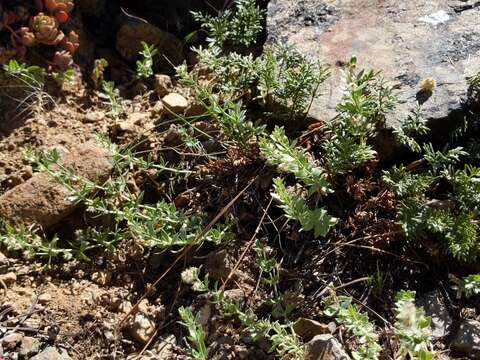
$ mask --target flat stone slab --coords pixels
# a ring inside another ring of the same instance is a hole
[[[435,91],[422,105],[424,115],[435,125],[440,125],[449,118],[462,116],[467,93],[466,75],[480,71],[480,2],[468,0],[325,0],[272,0],[269,5],[267,22],[268,42],[289,42],[303,52],[330,65],[332,75],[323,86],[321,95],[315,100],[310,113],[312,117],[327,120],[335,116],[335,106],[342,98],[342,65],[354,55],[358,57],[359,67],[381,70],[384,76],[394,87],[400,105],[388,116],[387,125],[397,127],[416,104],[421,80],[432,77],[438,83]]]

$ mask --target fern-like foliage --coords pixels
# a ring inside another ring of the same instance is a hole
[[[408,199],[400,202],[399,213],[399,218],[406,235],[408,239],[419,238],[425,237],[429,234],[437,235],[444,243],[448,251],[456,258],[465,262],[474,262],[480,255],[478,248],[479,227],[476,223],[472,214],[464,213],[457,215],[446,209],[438,209],[429,207],[413,199]]]
[[[244,55],[234,52],[225,53],[221,48],[213,46],[207,47],[199,47],[193,49],[201,63],[205,67],[210,71],[213,79],[210,83],[211,91],[219,95],[221,100],[225,101],[238,99],[245,93],[251,89],[258,78],[258,70],[257,72],[258,61],[250,54]]]
[[[358,307],[352,304],[352,298],[343,296],[340,296],[329,303],[324,312],[327,316],[335,317],[336,321],[347,329],[348,332],[354,336],[358,346],[356,350],[352,352],[352,357],[356,360],[363,360],[368,359],[375,360],[377,359],[382,349],[378,342],[378,336],[375,331],[374,326],[369,320],[367,313],[361,312],[359,311]]]
[[[292,173],[300,181],[310,189],[310,193],[318,192],[322,194],[326,194],[332,192],[324,170],[315,160],[311,159],[303,149],[295,147],[295,143],[291,144],[282,127],[276,127],[271,135],[260,139],[259,144],[262,156],[265,158],[268,165],[276,166],[281,172],[288,173]]]
[[[215,17],[210,15],[197,12],[192,13],[194,17],[208,33],[207,41],[211,44],[220,47],[222,47],[227,44],[249,46],[256,41],[259,34],[262,30],[263,11],[258,7],[255,0],[235,0],[235,10],[227,10],[219,16]]]
[[[263,54],[257,61],[258,84],[257,89],[259,93],[258,97],[266,104],[267,109],[274,108],[274,103],[289,109],[288,118],[292,119],[300,116],[307,112],[311,101],[316,95],[321,84],[328,78],[329,72],[327,68],[320,62],[308,58],[290,45],[278,45],[266,48]]]
[[[430,187],[435,178],[426,174],[414,174],[410,172],[403,166],[394,166],[389,171],[384,171],[383,176],[384,181],[396,195],[398,199],[423,195],[426,190]]]
[[[431,318],[426,316],[423,308],[417,308],[414,303],[415,299],[415,292],[411,291],[400,291],[396,296],[395,310],[396,320],[394,327],[395,335],[398,339],[400,347],[397,355],[399,359],[426,360],[432,360],[434,355],[431,349]]]
[[[445,151],[434,150],[433,145],[430,143],[423,146],[424,153],[424,159],[429,163],[432,168],[434,173],[436,173],[440,170],[444,169],[450,165],[453,165],[459,162],[462,156],[468,156],[468,153],[461,147],[459,147]]]
[[[427,122],[422,114],[420,105],[417,102],[417,106],[415,108],[407,118],[401,125],[400,128],[394,130],[394,133],[398,142],[403,145],[408,147],[412,152],[420,153],[422,149],[420,144],[417,142],[416,137],[426,135],[430,130],[427,126]]]
[[[218,94],[222,100],[237,99],[247,93],[251,92],[255,94],[255,99],[265,106],[267,111],[271,111],[288,120],[299,118],[306,113],[311,102],[318,92],[320,86],[328,76],[328,69],[318,61],[311,60],[291,46],[285,45],[276,45],[267,48],[261,56],[254,58],[252,54],[244,55],[233,51],[227,52],[216,46],[200,47],[193,49],[203,66],[209,69],[212,79],[210,83],[213,92]]]
[[[431,144],[423,145],[424,157],[420,163],[429,167],[422,172],[413,173],[403,166],[393,168],[389,171],[384,171],[383,180],[397,195],[399,219],[408,240],[423,238],[433,235],[442,241],[448,253],[459,260],[470,263],[476,261],[480,255],[478,248],[480,237],[480,228],[478,224],[478,218],[480,210],[480,169],[466,164],[463,169],[455,169],[463,157],[467,157],[468,153],[459,147],[443,151],[435,150]],[[427,194],[431,193],[440,184],[448,185],[447,192],[442,193],[443,201],[430,201]]]
[[[276,178],[274,181],[274,192],[272,193],[272,197],[277,200],[288,218],[299,221],[304,231],[309,231],[314,230],[314,237],[325,236],[331,228],[336,224],[338,220],[328,214],[327,210],[323,208],[319,208],[312,210],[308,207],[305,201],[299,196],[293,194],[288,191],[285,186],[282,179]]]
[[[453,187],[452,198],[458,203],[459,207],[462,211],[471,211],[476,214],[477,218],[480,214],[480,168],[469,165],[466,165],[464,169],[455,171],[444,171],[443,174],[449,180]]]
[[[329,169],[333,174],[340,174],[364,164],[375,157],[376,153],[368,143],[378,126],[383,125],[386,113],[394,106],[394,98],[392,94],[392,90],[379,75],[373,71],[356,71],[356,59],[352,57],[346,73],[346,88],[344,98],[337,108],[339,115],[334,119],[326,123],[327,139],[324,144],[324,149]]]
[[[177,72],[183,85],[193,90],[197,100],[205,109],[204,116],[211,116],[218,122],[224,133],[240,147],[245,147],[249,140],[264,133],[264,126],[255,124],[247,118],[247,112],[243,104],[240,100],[229,100],[230,96],[225,97],[222,102],[219,98],[218,93],[214,93],[214,88],[199,81],[195,74],[189,72],[185,64],[177,68]]]

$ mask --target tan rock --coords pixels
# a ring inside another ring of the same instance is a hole
[[[99,285],[104,286],[108,285],[111,283],[112,277],[112,273],[108,271],[97,271],[99,272],[94,272],[91,277],[92,281]]]
[[[31,356],[39,352],[41,343],[40,342],[40,341],[35,338],[26,336],[27,337],[23,337],[19,352],[19,356],[20,355],[26,358]]]
[[[61,350],[54,347],[46,347],[42,352],[31,358],[31,360],[71,360],[71,358],[65,350],[61,349]]]
[[[153,107],[151,109],[151,114],[154,115],[162,115],[164,111],[164,106],[162,101],[157,101]]]
[[[160,341],[158,345],[156,347],[156,356],[158,360],[168,360],[173,358],[174,356],[173,350],[176,344],[176,338],[174,335],[170,335],[166,337],[165,336],[164,340]]]
[[[227,251],[222,249],[222,250],[215,251],[208,254],[206,262],[206,268],[208,273],[211,278],[217,281],[225,281],[233,269],[235,265],[236,261],[233,257],[229,255]],[[247,274],[240,270],[236,270],[232,275],[232,280],[244,283],[252,283],[252,280]]]
[[[146,112],[134,112],[130,114],[129,114],[127,119],[127,123],[128,122],[134,125],[141,125],[149,120],[150,116],[150,114]]]
[[[136,314],[132,324],[129,329],[129,332],[133,339],[142,344],[146,344],[155,331],[155,322],[150,318],[143,314],[139,313]]]
[[[201,115],[205,113],[206,111],[205,107],[201,104],[192,99],[191,99],[187,108],[185,112],[185,115],[188,117],[192,117]]]
[[[323,324],[317,321],[310,319],[304,318],[300,318],[294,323],[293,328],[296,334],[304,338],[311,338],[317,335],[332,333],[335,331],[335,326],[333,323],[329,324]]]
[[[122,301],[121,301],[117,309],[119,312],[124,313],[126,314],[130,312],[133,307],[130,301],[124,300]]]
[[[170,76],[163,74],[159,74],[155,75],[155,82],[154,84],[155,90],[159,98],[162,98],[172,91],[173,87],[173,85]]]
[[[51,294],[47,293],[42,293],[38,298],[38,303],[41,304],[45,304],[49,303],[52,299],[52,298]]]
[[[350,360],[350,358],[341,345],[332,335],[328,334],[324,334],[315,336],[306,346],[306,352],[304,360]]]
[[[23,339],[23,335],[19,333],[12,333],[5,335],[2,339],[2,345],[6,348],[12,349],[16,347],[22,340]]]
[[[45,229],[59,223],[76,209],[77,205],[67,199],[68,192],[66,188],[55,182],[47,173],[37,173],[31,179],[8,191],[0,197],[0,217],[11,223],[17,223],[36,224]],[[105,149],[101,148],[94,142],[88,142],[73,149],[60,160],[61,164],[74,170],[76,174],[94,182],[101,183],[107,179],[114,165]]]
[[[9,264],[9,260],[1,251],[0,254],[0,266],[4,265],[8,265]]]
[[[105,113],[100,111],[88,111],[82,120],[85,123],[95,123],[100,121],[104,119],[105,117]]]
[[[170,93],[162,98],[162,101],[164,105],[167,109],[167,114],[169,110],[175,114],[180,115],[184,113],[188,106],[188,102],[186,98],[179,94],[175,93]]]
[[[0,275],[0,279],[5,285],[9,286],[15,284],[17,277],[15,273],[11,272],[8,273]]]

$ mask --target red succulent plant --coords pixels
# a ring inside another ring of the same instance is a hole
[[[68,36],[64,38],[63,45],[64,49],[68,51],[69,53],[73,55],[75,53],[79,46],[79,38],[78,34],[74,31],[71,31],[68,35]]]
[[[48,45],[57,45],[63,40],[65,36],[63,32],[58,29],[58,22],[55,18],[50,16],[43,13],[40,13],[33,18],[31,24],[32,29],[38,42]]]
[[[26,27],[22,27],[16,32],[20,35],[21,39],[22,45],[29,47],[36,45],[37,41],[36,40],[35,34],[32,32],[30,28]]]
[[[52,64],[57,67],[61,69],[66,69],[71,66],[72,66],[73,62],[72,56],[67,50],[56,51],[52,60]]]
[[[35,7],[30,7],[12,4],[8,5],[2,0],[0,0],[0,31],[7,30],[11,35],[12,51],[16,53],[18,57],[23,57],[26,53],[28,48],[41,44],[54,47],[54,56],[49,63],[60,68],[66,68],[72,65],[73,61],[72,58],[79,46],[79,38],[76,32],[70,31],[67,36],[59,26],[69,20],[69,14],[74,8],[74,0],[33,0]]]
[[[64,23],[68,21],[69,17],[68,13],[73,9],[74,5],[73,1],[69,0],[44,0],[46,9],[55,16],[55,17],[60,23]]]

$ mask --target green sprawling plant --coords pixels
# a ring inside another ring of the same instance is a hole
[[[375,71],[357,71],[356,66],[357,62],[356,58],[351,58],[346,71],[346,88],[343,100],[337,107],[338,114],[336,118],[326,123],[327,138],[323,146],[329,170],[332,174],[341,174],[367,163],[375,157],[376,153],[368,142],[376,133],[377,128],[383,125],[386,113],[394,106],[394,98],[392,94],[392,89]]]
[[[408,171],[406,167],[402,165],[393,167],[388,171],[384,171],[384,175],[383,180],[395,193],[399,199],[401,199],[416,196],[422,196],[425,191],[429,188],[435,179],[433,176],[426,174],[418,174]]]
[[[201,65],[209,70],[212,78],[209,82],[209,86],[214,94],[218,94],[221,101],[237,100],[249,92],[253,88],[254,84],[258,77],[257,64],[257,60],[250,54],[245,55],[234,52],[225,52],[221,49],[217,47],[200,47],[193,49],[197,56]]]
[[[35,86],[43,86],[45,79],[46,73],[45,69],[35,65],[30,66],[26,64],[17,62],[16,60],[10,60],[8,63],[4,64],[3,69],[7,74],[7,75],[15,77],[29,84],[35,84]]]
[[[100,98],[104,99],[104,103],[108,106],[110,110],[109,110],[108,114],[111,118],[115,120],[119,118],[122,112],[122,108],[119,90],[116,88],[114,82],[110,81],[102,81],[102,92],[99,93]]]
[[[208,357],[208,351],[207,347],[205,343],[205,332],[201,326],[198,321],[198,317],[194,316],[190,308],[180,307],[178,311],[182,321],[180,324],[187,328],[189,334],[188,339],[192,345],[191,352],[192,359],[197,360],[206,360]]]
[[[300,360],[304,358],[305,348],[300,342],[290,322],[283,324],[278,321],[273,321],[259,318],[252,309],[243,310],[242,305],[226,297],[223,290],[219,290],[216,284],[212,285],[207,275],[202,281],[199,277],[198,269],[188,269],[189,276],[182,276],[182,278],[188,277],[187,283],[191,284],[193,289],[198,292],[209,293],[213,303],[219,306],[225,316],[237,318],[241,323],[249,332],[255,340],[266,339],[272,343],[270,351],[275,353],[282,359]],[[270,272],[275,264],[270,263],[265,269]]]
[[[352,303],[351,297],[341,296],[329,302],[324,312],[328,316],[335,317],[336,321],[347,329],[347,331],[353,335],[358,345],[357,349],[351,353],[355,360],[366,359],[370,359],[374,360],[378,359],[379,354],[382,349],[378,342],[378,336],[375,332],[373,324],[369,320],[368,315],[359,311],[358,307]]]
[[[428,360],[433,359],[433,353],[431,350],[431,318],[425,316],[424,308],[417,308],[414,303],[415,297],[415,292],[409,291],[400,291],[396,296],[395,311],[396,321],[394,325],[394,336],[398,339],[399,345],[399,350],[395,357],[397,359]],[[333,297],[327,301],[327,306],[324,312],[327,316],[335,317],[336,321],[347,329],[355,338],[358,345],[356,350],[352,352],[353,359],[378,359],[382,349],[378,342],[378,336],[375,331],[373,325],[369,320],[368,315],[359,311],[358,307],[352,304],[352,297],[341,296],[339,297]]]
[[[323,168],[303,150],[295,147],[288,139],[283,128],[276,127],[271,135],[260,139],[259,144],[261,155],[265,158],[268,165],[274,165],[281,171],[285,173],[291,173],[300,181],[309,188],[309,194],[318,193],[322,195],[326,195],[332,191],[325,172]],[[282,179],[278,178],[274,180],[274,191],[272,194],[273,198],[279,202],[280,206],[285,212],[287,218],[299,221],[304,231],[309,231],[314,230],[314,237],[324,236],[329,232],[330,228],[337,223],[337,219],[329,215],[325,208],[318,208],[311,210],[307,205],[305,200],[297,194],[292,193],[287,190]]]
[[[75,242],[77,246],[67,251],[75,253],[83,260],[87,260],[86,251],[98,247],[109,248],[122,239],[133,239],[148,247],[154,247],[161,251],[193,245],[199,245],[205,241],[217,244],[232,239],[231,222],[216,225],[204,235],[203,231],[206,224],[206,217],[202,214],[187,213],[177,210],[174,204],[163,200],[153,204],[143,203],[143,194],[132,192],[128,184],[127,172],[133,168],[143,172],[152,169],[159,171],[166,171],[182,175],[188,175],[189,171],[183,171],[168,167],[160,161],[154,162],[150,156],[137,157],[131,148],[121,150],[115,145],[102,138],[115,164],[112,176],[104,184],[97,184],[76,174],[74,170],[58,163],[59,156],[56,150],[40,154],[29,152],[26,157],[35,163],[38,170],[48,173],[57,182],[65,187],[69,201],[84,204],[88,212],[95,216],[108,216],[112,218],[115,228],[108,231],[92,231],[79,234],[79,241]],[[0,234],[3,234],[2,242],[8,241],[19,249],[26,250],[41,255],[36,249],[45,242],[35,235],[35,241],[23,241],[22,233],[18,234],[13,233],[11,227],[6,227]],[[93,238],[85,236],[90,234]]]
[[[194,49],[202,65],[208,69],[213,77],[209,82],[210,88],[223,100],[236,100],[248,94],[253,94],[253,98],[265,107],[266,111],[273,112],[278,116],[291,120],[304,117],[309,108],[311,102],[318,92],[321,84],[325,81],[329,73],[326,67],[319,62],[310,59],[291,46],[285,45],[275,45],[267,48],[261,56],[254,58],[251,54],[245,55],[234,52],[225,52],[217,47],[198,48]]]
[[[424,309],[415,307],[415,292],[411,291],[400,291],[396,296],[395,310],[396,320],[394,327],[395,335],[398,339],[400,346],[395,358],[401,359],[422,360],[432,360],[434,355],[431,349],[431,318],[425,316]]]
[[[0,227],[0,244],[5,247],[8,251],[15,252],[20,252],[28,259],[36,257],[46,260],[49,266],[54,259],[61,258],[65,260],[70,260],[73,256],[73,250],[68,248],[60,247],[58,245],[59,238],[55,235],[51,240],[47,240],[39,234],[39,229],[33,226],[18,225],[14,226],[3,222]]]
[[[272,254],[271,250],[263,241],[259,240],[255,243],[254,249],[257,256],[256,262],[260,272],[259,278],[261,283],[265,285],[271,291],[268,297],[265,301],[265,304],[271,307],[271,314],[276,319],[287,319],[297,305],[294,301],[289,301],[288,296],[286,297],[281,292],[279,288],[280,280],[280,264]]]
[[[221,15],[216,17],[209,15],[196,12],[192,13],[194,17],[208,33],[207,41],[212,45],[219,47],[227,45],[237,45],[249,46],[256,41],[259,34],[262,30],[263,11],[257,5],[255,0],[235,0],[235,10],[226,10]]]
[[[210,116],[214,118],[220,126],[224,134],[237,145],[241,147],[247,146],[250,140],[264,133],[264,126],[256,126],[248,117],[247,111],[241,101],[219,101],[218,96],[212,92],[212,88],[208,85],[203,84],[196,78],[194,74],[188,72],[186,65],[177,68],[177,72],[183,85],[188,87],[194,90],[196,95],[197,101],[205,108],[204,116]]]
[[[4,65],[3,68],[7,75],[11,76],[19,80],[27,87],[38,92],[42,92],[44,89],[46,79],[51,79],[60,87],[62,87],[64,83],[72,81],[73,77],[75,73],[73,69],[68,69],[64,71],[56,71],[48,72],[42,67],[35,65],[28,65],[24,63],[20,63],[15,60],[11,60]]]
[[[197,13],[193,13],[195,17],[208,32],[209,46],[193,48],[199,60],[200,69],[208,69],[209,73],[208,86],[205,81],[191,74],[192,78],[186,81],[184,69],[179,69],[180,77],[187,86],[195,89],[198,97],[203,98],[199,82],[203,82],[218,99],[220,104],[230,101],[236,102],[240,99],[246,97],[257,101],[265,107],[266,111],[273,112],[290,120],[304,116],[307,111],[313,98],[317,94],[320,85],[328,77],[328,71],[320,62],[311,60],[290,46],[286,45],[277,45],[269,47],[259,57],[235,51],[235,45],[249,46],[253,44],[262,29],[261,22],[263,14],[256,4],[256,0],[236,0],[236,11],[227,10],[222,16],[215,18]]]
[[[384,181],[395,193],[399,201],[398,206],[399,220],[408,239],[424,238],[430,234],[438,236],[444,243],[447,250],[456,258],[465,262],[474,262],[479,257],[480,253],[478,249],[480,229],[477,221],[479,214],[480,196],[478,196],[480,173],[479,168],[466,164],[462,168],[456,169],[462,158],[469,155],[462,148],[458,147],[444,151],[435,150],[431,144],[425,144],[422,149],[424,153],[422,163],[428,165],[428,170],[421,172],[413,172],[402,166],[394,168],[384,174]],[[450,190],[444,195],[442,200],[428,198],[428,192],[441,183],[449,183]]]
[[[424,145],[423,149],[424,153],[424,158],[432,168],[433,174],[435,174],[451,165],[455,165],[460,161],[461,157],[468,155],[468,153],[464,151],[462,147],[458,147],[444,151],[438,151],[434,150],[433,145],[429,143]]]
[[[154,45],[149,45],[143,41],[141,43],[142,47],[142,51],[140,53],[141,59],[137,60],[136,65],[136,72],[138,77],[141,78],[146,79],[154,75],[154,57],[158,52]]]
[[[314,230],[314,237],[325,236],[333,226],[337,223],[337,219],[329,215],[325,208],[317,208],[313,210],[310,209],[303,198],[296,194],[290,193],[286,188],[281,178],[277,178],[273,180],[274,182],[274,192],[272,192],[272,197],[279,202],[280,206],[284,211],[287,218],[299,221],[304,231],[309,231]]]

